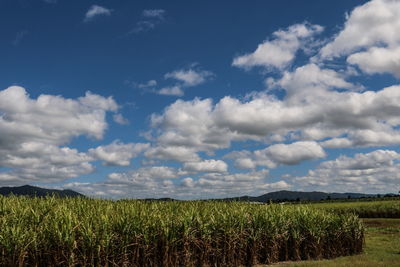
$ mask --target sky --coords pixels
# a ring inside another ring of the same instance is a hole
[[[379,193],[397,193],[400,189],[400,36],[400,0],[348,0],[326,1],[313,0],[193,1],[139,1],[117,0],[112,1],[22,0],[0,0],[0,158],[0,186],[34,185],[48,188],[71,189],[93,197],[118,199],[123,198],[151,198],[202,199],[250,195],[255,196],[278,190]]]

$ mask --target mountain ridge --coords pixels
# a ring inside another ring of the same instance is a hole
[[[68,189],[61,190],[53,189],[49,189],[28,185],[22,185],[24,186],[8,187],[0,187],[0,195],[6,196],[11,195],[21,196],[40,197],[51,196],[53,195],[59,197],[85,197],[84,195],[72,190]]]
[[[350,198],[355,199],[359,198],[376,197],[376,194],[352,193],[340,193],[332,192],[330,193],[318,191],[305,192],[299,191],[294,191],[283,190],[279,191],[271,192],[258,196],[242,196],[238,197],[226,198],[220,200],[233,201],[243,201],[260,202],[265,203],[271,201],[293,201],[297,200],[302,201],[318,201],[330,199],[346,199]]]
[[[282,190],[267,193],[259,196],[248,196],[246,195],[237,197],[213,199],[208,199],[206,200],[229,201],[245,201],[266,203],[270,201],[280,202],[287,201],[317,201],[333,199],[355,199],[372,197],[376,197],[378,194],[350,193],[340,193],[332,192],[330,193],[318,191],[305,192],[299,191],[294,191]],[[54,189],[49,189],[28,185],[22,185],[24,186],[10,187],[0,187],[0,194],[5,196],[13,194],[19,196],[44,197],[53,195],[59,197],[85,197],[85,195],[69,189],[60,190]],[[146,201],[172,201],[177,200],[172,198],[147,198]]]

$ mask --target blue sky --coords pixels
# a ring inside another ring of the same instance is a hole
[[[70,188],[89,195],[110,198],[172,197],[186,199],[262,194],[270,191],[285,190],[386,193],[399,191],[400,95],[400,38],[396,34],[400,29],[400,2],[391,0],[353,1],[133,1],[1,0],[0,17],[3,26],[0,30],[0,71],[0,186],[31,184],[55,188]]]

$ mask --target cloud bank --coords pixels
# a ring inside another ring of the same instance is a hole
[[[142,135],[148,140],[139,143],[115,141],[98,145],[83,151],[69,146],[74,139],[81,137],[102,141],[108,127],[107,114],[111,114],[116,123],[127,126],[128,122],[119,112],[119,106],[112,97],[105,97],[89,92],[76,99],[44,94],[32,99],[23,87],[13,86],[0,91],[0,168],[0,181],[4,184],[22,184],[32,182],[58,182],[95,172],[95,162],[114,167],[101,182],[69,182],[63,185],[87,194],[105,197],[158,197],[203,198],[261,194],[267,191],[290,189],[337,191],[389,192],[399,184],[399,153],[392,146],[400,145],[400,86],[397,82],[400,75],[400,27],[400,2],[391,0],[374,0],[355,8],[347,17],[344,24],[334,36],[320,37],[325,27],[307,22],[295,24],[273,32],[272,36],[260,42],[254,51],[242,52],[233,58],[231,66],[249,71],[257,67],[262,69],[261,78],[265,83],[265,90],[249,92],[243,96],[227,95],[221,99],[201,98],[175,100],[148,118],[149,126]],[[162,78],[165,85],[153,79],[135,86],[157,94],[183,97],[188,88],[201,85],[212,80],[217,75],[192,64],[188,67],[166,72]],[[148,30],[164,19],[165,11],[161,9],[143,10],[137,32]],[[371,89],[363,81],[381,74],[392,75],[391,84],[378,87],[376,82]],[[306,163],[317,166],[300,174],[284,173],[284,166],[300,165]],[[98,6],[91,6],[84,20],[111,14],[111,10]],[[305,60],[295,61],[300,53]],[[132,166],[134,157],[140,160]],[[346,151],[346,155],[340,155],[339,151]]]

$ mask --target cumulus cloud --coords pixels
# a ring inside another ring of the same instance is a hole
[[[74,99],[69,99],[59,96],[41,95],[34,99],[30,98],[25,89],[18,86],[12,86],[0,92],[0,150],[0,167],[11,169],[6,172],[2,172],[0,179],[9,183],[29,183],[30,181],[55,182],[92,172],[94,168],[90,163],[93,159],[86,154],[64,146],[73,138],[84,135],[101,140],[107,127],[105,116],[108,111],[117,112],[118,106],[111,97],[107,98],[88,92],[85,96]]]
[[[339,137],[337,138],[332,138],[328,140],[324,141],[320,143],[322,147],[333,148],[342,148],[349,147],[353,146],[353,142],[347,138]]]
[[[208,81],[212,80],[215,76],[211,71],[204,70],[199,67],[196,63],[190,65],[190,67],[176,70],[169,72],[164,75],[164,79],[175,81],[173,84],[162,87],[159,89],[156,88],[158,84],[156,80],[150,80],[144,83],[140,83],[135,86],[146,91],[154,93],[161,95],[176,96],[180,97],[184,95],[185,92],[184,89],[200,85]]]
[[[400,99],[399,86],[392,86],[375,91],[365,91],[359,86],[346,81],[344,77],[334,70],[321,68],[314,64],[309,64],[297,68],[290,72],[285,72],[283,76],[275,81],[276,86],[286,91],[286,96],[282,99],[278,99],[267,93],[257,93],[243,99],[228,96],[215,103],[210,99],[196,99],[189,101],[179,100],[165,108],[164,112],[160,114],[152,114],[151,123],[157,142],[165,147],[172,146],[184,146],[199,151],[212,152],[216,150],[230,147],[231,141],[240,141],[251,140],[265,142],[275,142],[303,140],[321,141],[324,146],[373,146],[393,144],[399,144],[398,133],[400,109],[399,103]],[[237,165],[250,165],[249,161],[243,161]]]
[[[397,187],[400,181],[400,166],[399,162],[400,156],[397,152],[390,150],[377,150],[372,152],[355,154],[354,157],[342,156],[334,160],[323,162],[314,170],[310,170],[306,176],[300,177],[293,177],[294,182],[305,188],[311,187],[331,191],[339,191],[346,192],[350,191],[369,192],[393,192],[393,188]]]
[[[87,22],[92,20],[96,17],[101,16],[110,16],[112,11],[113,10],[97,5],[92,5],[88,10],[85,15],[84,21]]]
[[[208,173],[198,178],[186,177],[187,173],[181,171],[170,167],[162,166],[147,168],[143,168],[127,173],[116,173],[110,174],[107,180],[103,182],[89,183],[70,183],[63,186],[65,188],[70,188],[89,195],[101,197],[105,197],[112,196],[118,198],[131,198],[166,197],[172,197],[180,199],[192,199],[215,198],[238,196],[238,194],[249,194],[258,195],[270,191],[287,189],[292,186],[284,181],[269,182],[266,180],[268,176],[268,170],[253,171],[246,173]],[[183,177],[181,180],[177,181],[177,177]]]
[[[284,71],[282,77],[273,82],[273,86],[282,88],[287,92],[286,98],[298,101],[310,99],[314,99],[318,97],[323,97],[327,90],[337,89],[358,90],[363,88],[346,81],[343,75],[333,70],[322,68],[315,64],[311,63],[298,67],[293,72]]]
[[[67,142],[73,137],[84,135],[98,139],[102,138],[103,134],[107,127],[105,119],[105,115],[107,111],[117,112],[118,106],[111,96],[107,98],[89,92],[83,97],[76,99],[67,99],[60,96],[45,95],[41,95],[36,99],[31,99],[24,88],[17,86],[13,86],[1,91],[0,92],[0,127],[2,134],[0,137],[0,145],[6,146],[27,141],[35,141],[53,144],[62,144]]]
[[[177,96],[179,97],[184,95],[184,88],[192,87],[197,86],[206,82],[210,80],[214,77],[213,73],[209,71],[203,70],[195,66],[197,65],[192,65],[192,67],[187,69],[181,69],[170,72],[165,74],[164,77],[166,79],[172,79],[177,82],[173,85],[164,87],[158,90],[152,90],[156,93],[162,95]]]
[[[214,75],[212,72],[204,70],[188,69],[179,69],[181,70],[176,70],[172,72],[166,73],[164,77],[168,79],[168,78],[177,80],[181,82],[182,82],[182,86],[189,87],[196,86],[205,82],[213,77]]]
[[[170,161],[186,162],[191,161],[198,161],[200,158],[195,151],[195,150],[189,147],[181,146],[158,146],[150,148],[145,152],[145,156],[149,158]]]
[[[150,145],[145,143],[140,143],[132,144],[134,143],[123,144],[117,140],[110,144],[105,146],[99,146],[96,148],[89,149],[89,155],[95,158],[104,162],[104,165],[117,166],[130,166],[130,160],[149,148]]]
[[[370,74],[379,73],[390,73],[396,77],[400,79],[400,43],[399,46],[390,48],[377,47],[373,47],[366,51],[362,52],[355,53],[351,55],[347,58],[347,62],[351,64],[357,65],[360,69],[366,73]]]
[[[181,175],[177,169],[165,166],[153,166],[151,167],[145,167],[127,172],[117,173],[117,172],[109,174],[105,181],[88,183],[80,182],[67,183],[62,187],[75,190],[91,196],[99,197],[130,198],[138,198],[159,197],[168,195],[173,189],[173,182],[169,179],[175,179]]]
[[[314,39],[324,28],[307,23],[293,25],[283,30],[276,31],[253,52],[234,58],[232,66],[249,69],[257,66],[278,71],[273,77],[266,77],[267,91],[253,92],[243,97],[226,96],[218,100],[207,99],[177,100],[162,111],[150,116],[150,129],[146,135],[151,144],[125,144],[118,142],[89,149],[87,154],[64,146],[73,138],[82,135],[101,139],[107,126],[104,114],[114,112],[114,121],[123,123],[124,119],[118,111],[118,106],[113,99],[89,93],[79,99],[66,99],[62,97],[44,95],[32,100],[22,87],[11,87],[0,92],[0,133],[0,165],[12,171],[0,173],[0,180],[9,182],[24,179],[51,179],[43,172],[52,173],[54,182],[94,171],[91,161],[100,160],[106,165],[128,166],[131,159],[142,153],[150,165],[126,172],[112,172],[105,181],[93,183],[71,183],[71,187],[92,195],[106,196],[110,194],[120,197],[176,196],[182,198],[204,198],[264,193],[269,190],[287,189],[294,185],[302,189],[321,189],[331,191],[387,191],[399,182],[398,152],[380,150],[351,157],[345,156],[324,162],[303,177],[286,177],[284,182],[269,178],[269,168],[299,164],[304,161],[325,158],[324,148],[400,145],[400,86],[395,85],[369,90],[361,85],[353,83],[349,77],[361,71],[369,74],[390,73],[399,78],[399,36],[398,1],[374,0],[356,8],[350,13],[342,30],[317,53],[320,41]],[[154,79],[136,86],[160,94],[182,96],[186,88],[202,84],[212,79],[214,74],[195,65],[165,73],[164,78],[169,84],[161,87]],[[137,26],[137,32],[151,29],[164,18],[165,10],[145,10]],[[319,55],[302,66],[290,66],[301,49],[308,56],[311,50]],[[237,148],[246,142],[246,150],[231,152],[221,161],[216,151],[230,148],[234,141]],[[332,68],[327,61],[336,57],[345,57],[342,66]],[[272,93],[272,88],[285,92],[278,97]],[[227,162],[233,162],[236,169],[231,172]],[[174,166],[157,166],[163,162]],[[203,159],[204,152],[210,159]]]
[[[400,29],[400,2],[391,0],[374,0],[354,9],[349,15],[343,28],[333,40],[321,49],[320,53],[322,58],[330,58],[348,54],[358,49],[377,45],[381,46],[383,45],[391,47],[395,46],[397,47],[400,41],[400,37],[397,33]]]
[[[136,170],[125,173],[112,173],[108,175],[108,182],[116,182],[135,183],[142,180],[163,179],[171,179],[179,177],[178,170],[171,167],[163,166],[153,166],[149,167],[143,167]]]
[[[296,24],[289,27],[285,30],[280,30],[273,33],[274,39],[265,41],[257,47],[257,48],[254,52],[234,58],[232,65],[238,67],[249,69],[256,66],[262,66],[260,67],[282,69],[292,62],[295,57],[296,53],[300,48],[310,44],[311,43],[310,38],[323,31],[323,27],[319,25],[314,25],[307,23]]]
[[[368,74],[383,73],[389,73],[398,78],[400,77],[400,38],[397,33],[400,29],[400,2],[391,0],[374,0],[356,8],[350,13],[342,30],[336,35],[334,39],[323,47],[320,52],[320,59],[324,60],[342,56],[347,56],[347,63],[356,65],[363,71]]]
[[[91,173],[95,168],[89,163],[93,159],[84,153],[79,153],[76,149],[72,149],[67,147],[58,147],[54,145],[35,142],[25,142],[14,146],[12,150],[0,148],[0,167],[4,167],[11,170],[0,173],[0,181],[4,184],[12,185],[15,184],[23,184],[35,182],[58,182],[70,178],[76,177],[85,174]]]
[[[322,147],[317,143],[313,141],[300,141],[289,144],[275,144],[261,150],[249,151],[233,151],[224,157],[235,159],[235,166],[239,169],[253,169],[257,166],[265,166],[271,168],[275,168],[280,165],[296,165],[303,161],[324,158],[326,154]]]
[[[242,155],[247,157],[242,157],[236,158],[235,162],[234,164],[235,168],[240,169],[252,169],[256,168],[257,165],[255,161],[251,158],[250,159],[251,153],[250,151],[247,151],[246,155]]]
[[[200,100],[199,98],[192,101],[188,101],[178,100],[174,103],[166,108],[162,114],[153,114],[151,117],[151,121],[152,127],[156,129],[160,128],[160,134],[157,138],[158,144],[166,147],[175,146],[190,148],[191,150],[210,151],[221,148],[228,147],[230,140],[229,136],[225,136],[227,131],[217,126],[213,117],[213,105],[211,99]]]
[[[203,160],[205,161],[193,162],[186,162],[183,166],[183,170],[185,171],[197,173],[198,172],[213,172],[222,173],[227,172],[228,168],[228,166],[224,161],[220,160]]]
[[[306,160],[318,159],[326,156],[325,152],[319,144],[315,142],[311,141],[301,141],[290,144],[276,144],[269,147],[263,150],[258,150],[254,152],[255,157],[257,161],[262,161],[263,158],[268,159],[279,164],[294,165]]]

